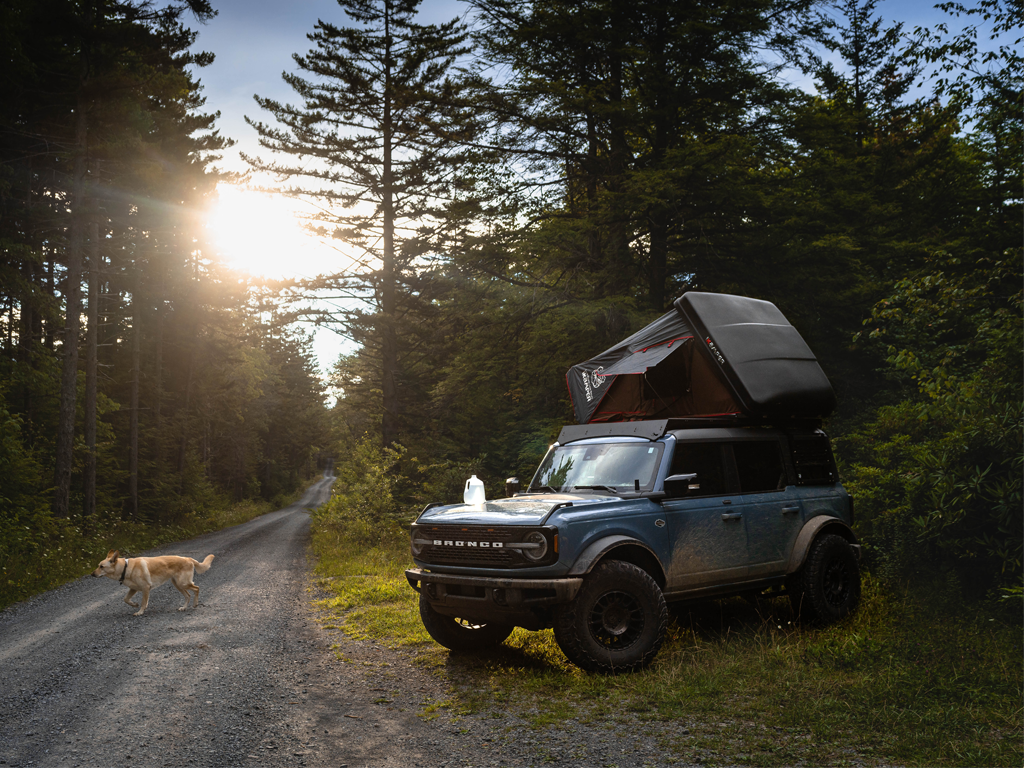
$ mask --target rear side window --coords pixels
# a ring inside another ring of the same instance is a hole
[[[785,488],[787,480],[780,446],[778,440],[759,440],[761,441],[740,442],[732,443],[741,491],[745,493],[774,491]]]
[[[790,441],[794,466],[796,470],[798,484],[803,485],[832,484],[838,480],[828,439],[824,434],[791,436]]]
[[[684,474],[697,473],[697,488],[693,488],[688,495],[692,497],[699,496],[722,495],[726,493],[726,483],[723,465],[723,443],[677,443],[670,472],[670,474]]]

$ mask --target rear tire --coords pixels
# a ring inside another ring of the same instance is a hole
[[[790,585],[793,610],[799,619],[822,624],[834,623],[849,615],[858,605],[860,594],[860,579],[859,566],[856,555],[845,538],[835,534],[827,534],[819,538],[813,543],[802,570],[791,577]]]
[[[421,592],[419,603],[420,615],[425,628],[434,640],[448,649],[458,651],[466,651],[482,649],[499,645],[513,632],[514,626],[507,624],[483,623],[470,619],[449,617],[436,612]]]
[[[563,652],[570,661],[586,671],[609,673],[631,672],[644,668],[652,662],[663,641],[668,615],[665,599],[658,585],[649,574],[637,566],[623,561],[611,560],[600,563],[587,577],[575,598],[556,613],[554,625],[555,638]]]

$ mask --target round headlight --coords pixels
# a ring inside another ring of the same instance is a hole
[[[414,557],[418,556],[422,553],[424,546],[430,543],[428,540],[418,538],[418,533],[414,531],[411,538],[411,551]]]
[[[524,538],[523,544],[530,546],[524,546],[521,550],[524,556],[528,559],[534,561],[542,560],[546,556],[548,549],[548,543],[546,538],[540,531],[533,531]]]

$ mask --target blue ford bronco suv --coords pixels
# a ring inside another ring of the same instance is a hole
[[[860,547],[853,533],[853,501],[840,483],[828,438],[815,420],[787,420],[772,426],[753,418],[660,419],[565,426],[525,491],[478,504],[428,505],[411,527],[414,568],[406,571],[408,582],[419,594],[421,619],[433,639],[452,650],[469,650],[502,643],[516,626],[533,631],[551,627],[567,659],[588,671],[615,672],[641,669],[653,660],[664,638],[668,602],[734,595],[787,594],[799,618],[826,623],[841,619],[856,607],[860,590]]]

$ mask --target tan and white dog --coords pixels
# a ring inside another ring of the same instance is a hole
[[[128,606],[140,608],[134,615],[142,616],[148,605],[150,591],[169,580],[186,598],[186,603],[178,611],[185,611],[194,597],[194,607],[198,606],[199,587],[193,582],[193,573],[204,573],[210,568],[215,555],[210,554],[202,562],[186,557],[172,555],[153,557],[135,557],[126,559],[120,556],[119,550],[111,550],[93,573],[93,577],[106,576],[130,587],[124,601]],[[139,591],[142,595],[141,607],[131,600]]]

